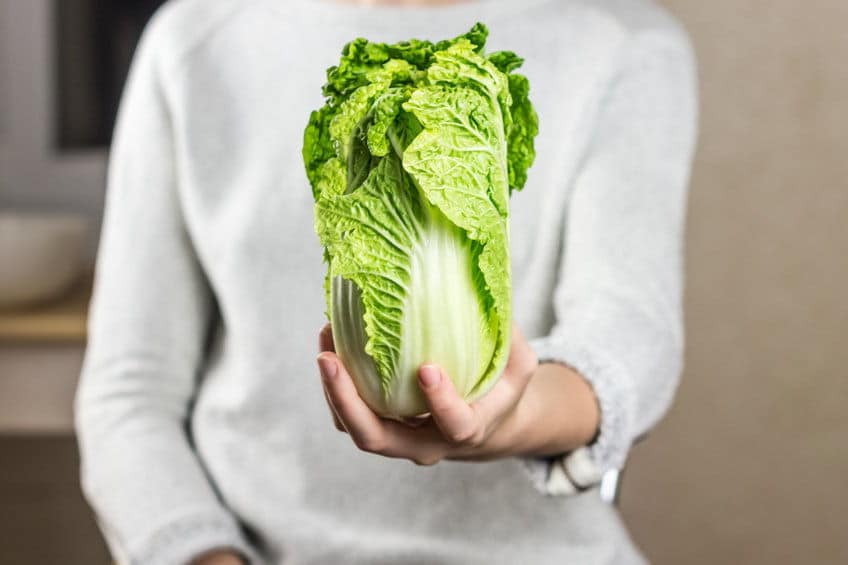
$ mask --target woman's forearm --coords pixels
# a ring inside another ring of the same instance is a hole
[[[600,421],[600,411],[596,397],[589,383],[574,370],[561,364],[545,363],[539,365],[514,413],[514,429],[517,436],[511,443],[517,451],[514,455],[537,456],[558,455],[588,444],[593,440],[597,433]]]

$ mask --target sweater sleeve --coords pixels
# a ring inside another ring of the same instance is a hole
[[[106,210],[96,269],[96,282],[89,326],[90,337],[76,400],[76,427],[81,452],[83,491],[94,509],[114,556],[120,563],[173,565],[185,563],[209,549],[230,547],[255,560],[236,519],[220,501],[190,443],[189,411],[213,311],[212,296],[195,255],[181,212],[170,117],[158,76],[157,41],[158,27],[154,18],[138,47],[120,110],[110,161]]]
[[[671,403],[682,367],[683,337],[682,310],[682,248],[688,180],[696,131],[697,108],[694,63],[686,36],[676,30],[655,30],[632,36],[622,50],[622,60],[599,108],[594,136],[577,177],[567,212],[562,246],[563,258],[554,295],[555,324],[549,334],[531,342],[541,361],[558,362],[574,368],[592,385],[600,406],[601,422],[599,434],[587,451],[598,473],[622,467],[632,442],[659,421]],[[557,464],[568,469],[569,460],[559,461],[528,460],[537,485],[550,494],[558,494],[550,483],[562,477]]]

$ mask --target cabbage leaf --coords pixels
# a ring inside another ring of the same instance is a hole
[[[392,45],[357,39],[345,46],[339,65],[328,68],[324,107],[312,113],[304,133],[303,158],[315,200],[315,223],[328,265],[325,286],[337,353],[350,372],[361,396],[377,413],[394,418],[423,413],[427,410],[417,386],[416,373],[421,363],[438,362],[451,377],[459,393],[470,401],[485,393],[499,377],[508,356],[511,319],[508,218],[510,193],[523,187],[535,155],[533,143],[538,127],[526,77],[513,72],[523,61],[512,52],[483,53],[488,30],[479,22],[465,35],[436,43],[414,39]]]

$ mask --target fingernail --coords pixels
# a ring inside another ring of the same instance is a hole
[[[425,365],[420,368],[419,377],[422,386],[426,388],[432,388],[438,385],[441,377],[439,369],[431,365]]]
[[[334,379],[337,373],[337,364],[333,361],[322,356],[319,356],[317,359],[319,370],[323,379],[328,381]]]

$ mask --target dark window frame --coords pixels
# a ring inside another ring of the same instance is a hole
[[[54,106],[53,145],[58,152],[105,148],[109,145],[120,99],[135,47],[148,20],[166,0],[53,0],[54,28]]]

